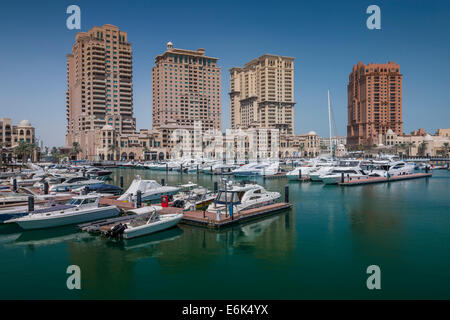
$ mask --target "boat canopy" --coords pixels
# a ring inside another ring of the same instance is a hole
[[[237,205],[241,203],[240,198],[240,193],[244,193],[243,192],[233,191],[229,191],[221,190],[214,201],[217,204],[222,204]]]

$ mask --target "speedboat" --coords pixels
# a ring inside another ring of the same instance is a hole
[[[120,211],[116,206],[100,206],[99,203],[100,196],[96,195],[86,195],[84,196],[78,196],[74,197],[66,203],[66,207],[60,210],[44,209],[40,210],[36,210],[25,216],[6,221],[6,223],[15,223],[24,229],[38,229],[56,227],[67,225],[76,224],[97,220],[109,218],[119,215]]]
[[[180,191],[178,187],[167,186],[163,186],[158,183],[154,180],[142,180],[140,176],[136,176],[129,187],[126,192],[119,197],[118,200],[123,201],[135,201],[137,198],[137,191],[141,191],[141,200],[145,201],[160,200],[162,195],[173,195]]]
[[[320,176],[321,181],[325,184],[337,184],[342,178],[342,173],[346,179],[351,178],[368,178],[368,176],[361,168],[357,167],[351,168],[353,167],[335,167],[330,173]]]
[[[39,204],[34,206],[34,211],[29,211],[28,205],[15,206],[14,208],[2,209],[0,211],[0,223],[3,223],[11,219],[22,217],[34,212],[38,212],[44,210],[47,212],[62,210],[72,207],[71,205],[59,204],[53,201],[49,201],[48,203],[41,205]]]
[[[100,184],[104,183],[104,181],[96,179],[91,179],[87,177],[78,176],[78,177],[69,178],[69,179],[60,184],[58,184],[52,185],[49,189],[50,192],[61,192],[68,191],[82,187],[96,184]]]
[[[158,215],[157,209],[152,208],[153,212],[148,214],[138,215],[131,219],[122,223],[113,224],[106,233],[107,236],[114,237],[120,237],[124,239],[131,239],[151,234],[171,228],[177,225],[183,217],[183,213]]]
[[[261,207],[275,202],[282,195],[278,192],[270,192],[266,190],[262,186],[255,184],[234,185],[227,182],[226,188],[222,188],[213,202],[208,207],[206,211],[220,213],[226,213],[231,205],[236,212],[248,209]]]

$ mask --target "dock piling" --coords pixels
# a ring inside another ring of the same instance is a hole
[[[123,176],[120,176],[120,180],[119,178],[120,184],[120,188],[123,189]]]
[[[218,191],[218,183],[216,180],[214,183],[214,193],[217,193]]]
[[[285,202],[288,203],[289,203],[289,187],[287,184],[285,187]]]
[[[49,191],[49,185],[47,181],[45,181],[44,184],[44,194],[47,195],[48,195]]]
[[[302,173],[300,168],[299,170],[298,179],[301,180],[302,178]]]
[[[28,210],[29,212],[34,211],[34,197],[32,196],[28,196]]]
[[[165,180],[163,177],[161,180],[161,185],[164,186],[165,186]]]
[[[136,207],[139,208],[141,207],[142,203],[142,193],[139,189],[136,193]]]
[[[16,192],[17,192],[17,180],[15,177],[13,180],[13,191]]]

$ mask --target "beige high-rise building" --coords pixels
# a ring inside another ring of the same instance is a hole
[[[242,68],[232,68],[230,71],[230,89],[231,129],[255,127],[280,129],[280,133],[291,135],[294,131],[294,58],[274,55],[266,54],[249,62]]]
[[[67,55],[67,91],[66,95],[67,105],[67,127],[66,144],[70,147],[74,141],[78,142],[83,150],[81,158],[89,158],[95,154],[95,131],[109,125],[113,127],[114,131],[120,134],[133,134],[136,130],[133,115],[132,57],[131,43],[128,42],[127,33],[119,30],[117,26],[106,24],[101,27],[94,27],[87,32],[79,32],[76,36],[75,43],[72,48],[72,53]]]
[[[205,49],[197,49],[196,51],[173,48],[173,44],[168,42],[166,51],[155,58],[155,65],[152,70],[152,120],[154,129],[167,125],[172,120],[179,126],[193,126],[196,120],[202,121],[202,130],[213,129],[221,130],[221,68],[217,66],[218,58],[205,56]]]

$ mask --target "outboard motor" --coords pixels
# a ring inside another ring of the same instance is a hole
[[[184,206],[184,200],[175,200],[175,202],[173,204],[174,207],[179,208],[183,208]]]
[[[111,237],[117,237],[122,235],[124,231],[127,227],[125,224],[120,223],[114,226],[108,231],[107,235]]]

